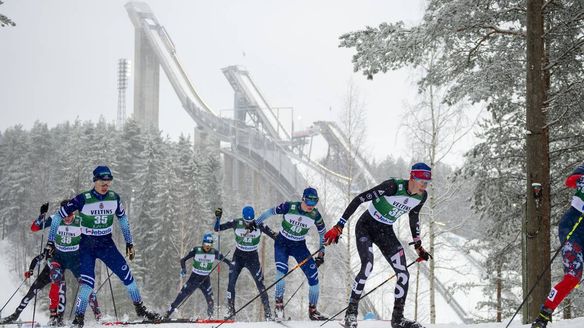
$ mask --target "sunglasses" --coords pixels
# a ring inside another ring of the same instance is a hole
[[[415,178],[414,180],[419,183],[423,185],[423,186],[427,186],[432,182],[429,180],[421,179]]]
[[[303,201],[304,201],[307,206],[316,206],[317,202],[318,204],[319,198],[317,197],[304,197]]]

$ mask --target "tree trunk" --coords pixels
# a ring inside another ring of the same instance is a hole
[[[544,45],[543,12],[543,0],[527,0],[527,54],[526,105],[526,175],[527,179],[526,215],[523,224],[524,251],[523,284],[523,291],[524,297],[534,287],[532,294],[528,297],[526,305],[523,309],[523,323],[529,323],[537,317],[541,304],[545,299],[550,289],[551,279],[549,268],[550,250],[550,184],[549,161],[549,139],[548,130],[546,126],[547,118],[544,108],[547,90],[542,67],[545,59]],[[539,196],[535,197],[532,183],[541,183],[541,192]],[[547,270],[542,279],[538,282],[538,278],[544,270]]]

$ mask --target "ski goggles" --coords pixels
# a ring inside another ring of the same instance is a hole
[[[317,202],[318,204],[319,199],[318,197],[310,196],[306,196],[308,197],[303,197],[303,199],[304,203],[308,206],[316,206]]]

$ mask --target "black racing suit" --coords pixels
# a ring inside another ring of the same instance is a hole
[[[363,291],[367,279],[373,269],[374,257],[372,244],[376,245],[395,272],[397,279],[394,295],[395,299],[394,306],[394,314],[403,314],[403,309],[408,291],[409,277],[404,250],[400,242],[394,233],[392,225],[383,223],[375,219],[367,209],[360,217],[356,225],[355,232],[356,244],[361,263],[360,270],[353,283],[348,312],[357,313],[358,303]],[[399,180],[404,188],[404,180],[390,179],[360,194],[354,198],[343,213],[342,218],[347,219],[352,215],[361,204],[371,201],[375,201],[379,198],[392,196],[398,194]],[[419,240],[419,213],[427,198],[427,194],[424,190],[419,204],[409,210],[409,222],[413,240]],[[408,197],[408,193],[401,197]],[[403,187],[400,193],[404,194]]]

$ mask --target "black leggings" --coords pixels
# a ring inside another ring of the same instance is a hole
[[[360,271],[355,278],[352,288],[350,303],[358,303],[364,289],[366,281],[373,269],[374,258],[372,245],[375,244],[392,267],[396,275],[397,279],[394,295],[395,298],[394,307],[401,306],[402,308],[405,302],[408,290],[409,280],[409,273],[406,266],[406,259],[403,248],[395,234],[392,226],[381,223],[372,218],[366,210],[357,221],[355,232],[356,242],[357,248],[361,263]]]
[[[203,276],[192,272],[188,280],[183,286],[175,300],[171,305],[171,309],[176,309],[181,303],[197,289],[200,289],[204,296],[206,300],[208,309],[207,308],[207,312],[209,316],[213,316],[213,309],[214,305],[212,289],[210,282],[210,277],[207,275]]]
[[[50,270],[47,264],[32,284],[27,293],[23,298],[15,311],[19,315],[25,309],[28,304],[34,297],[37,293],[51,282],[50,277]]]

